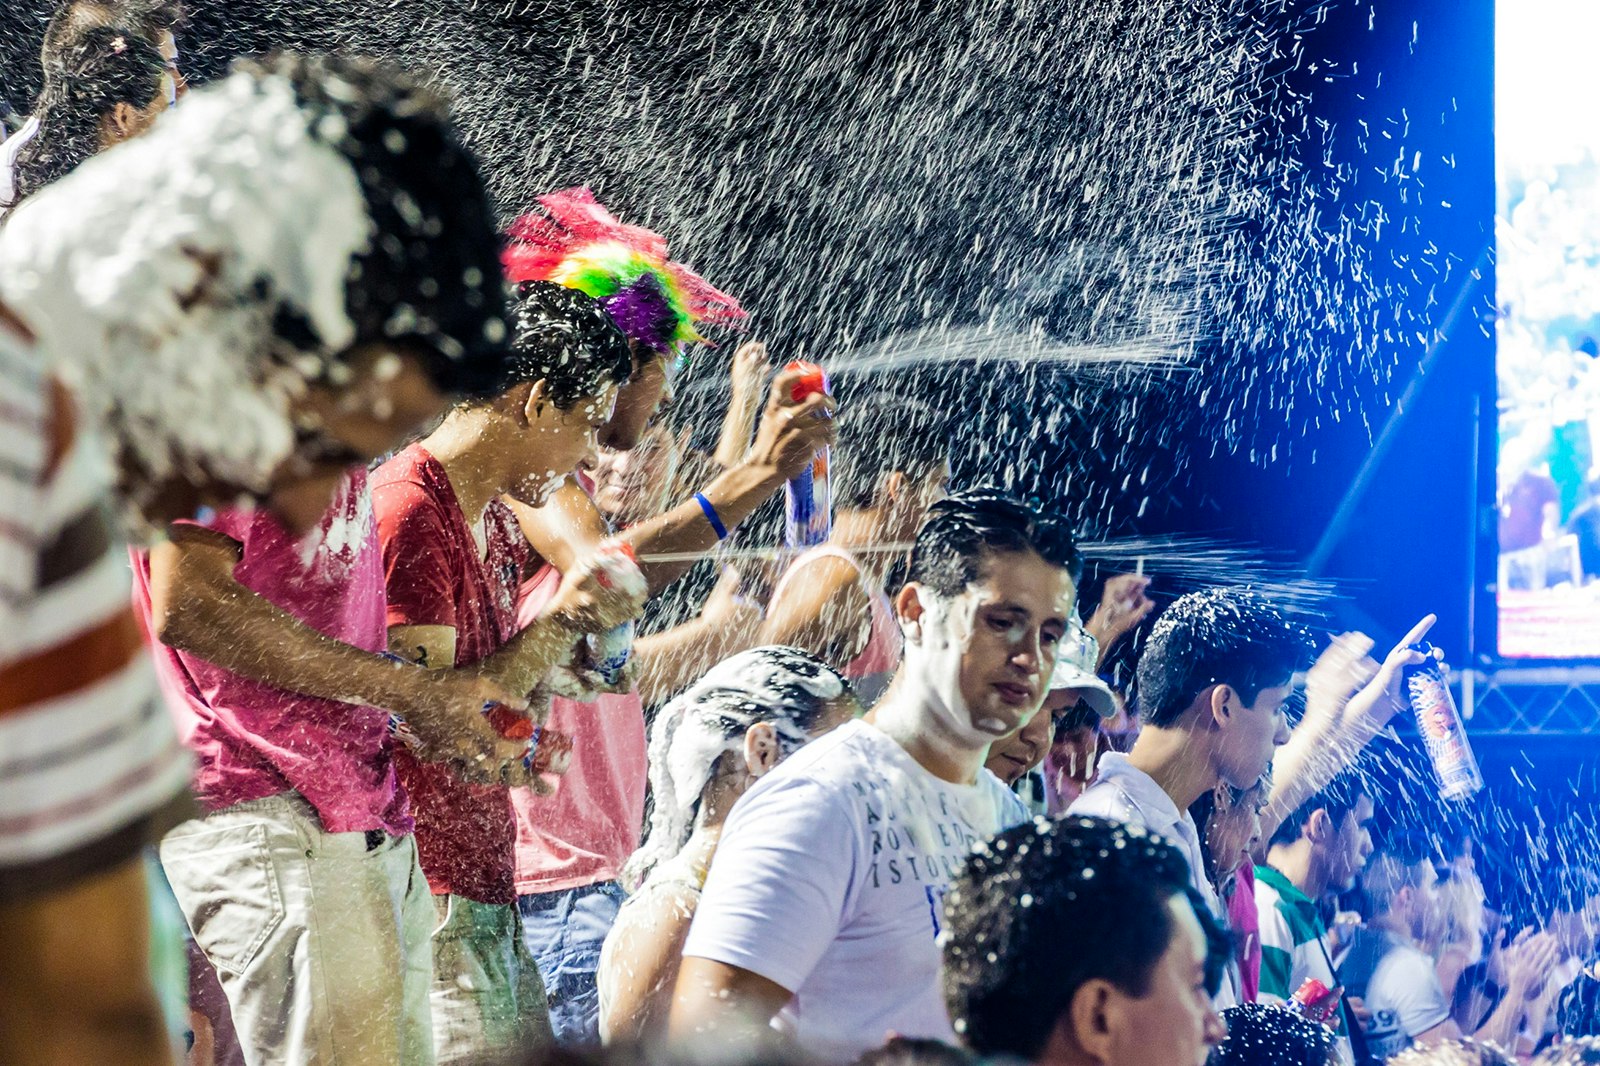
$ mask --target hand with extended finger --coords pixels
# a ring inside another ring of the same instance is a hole
[[[1402,690],[1404,674],[1406,668],[1422,664],[1426,658],[1410,646],[1421,642],[1438,618],[1430,613],[1419,621],[1390,651],[1373,677],[1349,702],[1344,715],[1352,734],[1361,744],[1385,728],[1396,713],[1408,704]],[[1442,652],[1435,649],[1435,657],[1442,661]]]

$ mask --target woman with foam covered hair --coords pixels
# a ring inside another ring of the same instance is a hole
[[[643,1038],[664,1029],[683,945],[728,812],[750,785],[801,746],[856,715],[861,707],[841,673],[806,652],[786,646],[765,646],[725,659],[663,709],[654,723],[649,745],[650,781],[655,802],[647,837],[623,870],[622,881],[630,893],[605,943],[598,973],[601,1034],[608,1041]]]

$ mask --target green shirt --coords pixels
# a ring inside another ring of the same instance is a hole
[[[1255,866],[1255,898],[1258,912],[1262,957],[1258,1002],[1285,1004],[1308,978],[1315,978],[1331,989],[1339,985],[1324,944],[1326,929],[1315,903],[1274,867]],[[1342,998],[1340,1010],[1333,1020],[1340,1062],[1352,1066],[1354,1059]]]

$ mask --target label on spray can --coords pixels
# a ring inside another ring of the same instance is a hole
[[[786,510],[785,533],[786,543],[793,548],[808,548],[825,542],[831,534],[830,450],[825,447],[817,452],[810,466],[786,483]],[[791,397],[797,404],[814,394],[831,395],[831,387],[825,371],[816,364],[798,361],[789,363],[785,369],[802,371],[803,375],[792,388]]]
[[[1426,657],[1424,664],[1406,668],[1403,677],[1405,691],[1440,787],[1441,797],[1448,799],[1466,799],[1483,788],[1483,781],[1463,723],[1458,712],[1443,668],[1434,657],[1432,645],[1423,643],[1411,647]]]
[[[630,620],[602,633],[588,635],[586,639],[590,664],[608,686],[618,684],[630,657],[635,634],[635,623]],[[597,580],[605,588],[621,587],[629,589],[641,596],[648,590],[632,547],[623,542],[607,541],[596,554],[599,565]]]

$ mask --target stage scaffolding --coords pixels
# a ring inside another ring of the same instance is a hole
[[[1454,679],[1457,698],[1473,735],[1563,737],[1600,739],[1600,666],[1513,667],[1458,672]]]

